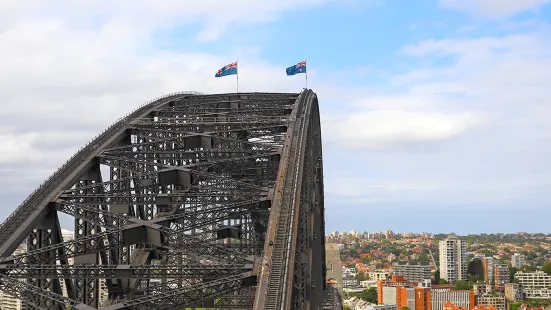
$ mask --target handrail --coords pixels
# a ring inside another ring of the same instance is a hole
[[[82,147],[68,160],[36,188],[6,219],[0,226],[0,247],[12,234],[12,230],[21,224],[30,214],[36,210],[36,205],[42,202],[58,184],[60,180],[68,176],[75,167],[83,163],[89,156],[89,152],[95,150],[98,146],[109,138],[117,131],[123,128],[127,123],[128,119],[134,118],[150,108],[160,103],[159,100],[165,99],[176,96],[187,95],[203,95],[202,93],[191,91],[180,91],[160,96],[141,105],[103,130],[100,134],[95,137]]]

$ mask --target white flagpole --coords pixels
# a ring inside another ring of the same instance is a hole
[[[308,76],[307,61],[307,56],[306,59],[306,89],[308,88],[307,84],[308,86]]]
[[[236,62],[237,68],[236,66],[237,76],[237,93],[239,93],[239,75],[238,71],[239,73],[238,62],[238,58]]]

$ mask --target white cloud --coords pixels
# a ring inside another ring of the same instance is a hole
[[[447,114],[432,112],[417,112],[401,110],[377,110],[370,112],[354,112],[349,114],[343,119],[324,122],[324,131],[328,139],[337,141],[350,148],[377,148],[392,147],[410,143],[429,141],[436,141],[448,139],[459,135],[481,121],[478,117],[470,113]]]
[[[546,81],[551,81],[551,48],[546,36],[534,32],[500,37],[486,37],[470,39],[449,39],[421,41],[402,50],[415,69],[389,78],[388,91],[360,91],[348,106],[341,106],[325,117],[323,131],[325,142],[335,147],[355,147],[358,151],[342,150],[333,154],[334,158],[329,164],[354,168],[338,172],[327,169],[326,178],[327,199],[365,207],[396,203],[438,206],[460,205],[487,206],[501,206],[514,204],[541,205],[549,201],[546,192],[551,183],[551,163],[548,159],[551,154],[551,89]],[[441,56],[447,57],[436,65],[431,61]]]
[[[102,0],[98,1],[42,0],[32,0],[23,2],[1,1],[0,20],[5,19],[9,21],[19,18],[24,19],[59,18],[71,26],[83,31],[90,31],[90,27],[107,26],[114,21],[128,30],[133,30],[127,33],[135,37],[145,38],[154,29],[164,29],[184,25],[197,25],[206,29],[198,37],[202,40],[215,40],[222,32],[228,32],[229,27],[237,25],[249,25],[262,24],[274,21],[285,12],[314,7],[335,0],[236,0],[232,1],[214,0],[195,1],[191,0],[143,0],[138,3],[128,0],[112,1]],[[3,24],[0,22],[0,30]]]
[[[310,86],[319,94],[322,112],[327,196],[364,201],[386,202],[401,198],[438,203],[454,201],[487,203],[540,195],[540,187],[550,184],[548,176],[532,177],[540,171],[551,171],[549,143],[551,139],[551,87],[551,56],[547,36],[525,32],[521,35],[467,39],[426,40],[404,48],[398,57],[407,57],[414,70],[389,77],[384,83],[389,91],[373,90],[367,84],[356,87],[329,83],[311,71]],[[325,3],[330,0],[243,1],[141,1],[139,6],[129,1],[0,1],[0,94],[2,109],[0,116],[0,183],[4,184],[0,196],[9,196],[25,187],[24,183],[38,183],[104,127],[143,102],[164,93],[180,90],[195,90],[205,92],[234,92],[235,78],[213,79],[215,70],[238,57],[240,62],[240,90],[245,91],[296,91],[302,88],[303,79],[283,76],[283,67],[274,67],[259,57],[260,46],[234,46],[222,55],[195,52],[190,47],[196,40],[207,41],[235,32],[239,27],[271,22],[284,13]],[[153,35],[156,31],[172,31],[183,25],[193,31],[181,44],[191,42],[182,50],[158,50]],[[429,65],[434,59],[443,60],[438,67]],[[429,146],[429,150],[412,148],[413,145]],[[336,173],[337,166],[345,169],[343,176]],[[378,68],[369,68],[369,74],[376,74]]]
[[[476,16],[487,17],[506,17],[514,15],[521,12],[529,11],[533,11],[550,2],[550,0],[440,0],[439,2],[441,6],[451,9],[462,11]]]
[[[527,197],[543,195],[551,184],[551,179],[545,177],[536,179],[530,178],[523,178],[500,180],[489,180],[485,178],[477,180],[460,180],[449,177],[437,178],[429,178],[422,176],[411,178],[404,176],[390,179],[383,176],[372,177],[366,176],[361,178],[357,177],[352,178],[342,177],[327,180],[327,195],[339,201],[360,205],[370,204],[381,205],[390,204],[398,202],[409,201],[415,204],[432,208],[444,205],[468,205],[500,208],[503,204],[514,203],[524,203]]]
[[[298,91],[301,83],[283,76],[284,67],[273,67],[257,57],[258,47],[244,47],[223,56],[214,54],[175,50],[163,51],[154,46],[152,33],[161,27],[173,27],[183,23],[196,23],[200,27],[207,26],[209,20],[219,20],[217,31],[231,31],[231,24],[248,23],[264,23],[274,19],[278,13],[324,3],[316,0],[284,1],[271,1],[262,5],[255,1],[237,1],[230,4],[225,1],[143,1],[138,7],[129,1],[114,2],[64,1],[33,1],[17,2],[0,0],[0,94],[2,109],[0,117],[0,170],[10,166],[18,166],[20,178],[40,176],[39,169],[44,169],[46,176],[104,128],[142,103],[165,93],[182,90],[193,90],[205,92],[235,92],[235,78],[214,79],[215,70],[240,55],[240,91]],[[252,15],[246,8],[257,11]]]

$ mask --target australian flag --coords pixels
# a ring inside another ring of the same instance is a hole
[[[306,73],[306,61],[302,61],[295,65],[287,68],[286,70],[287,76],[294,75],[301,73]]]
[[[223,67],[224,68],[219,69],[215,75],[215,77],[222,77],[224,76],[237,74],[237,62],[233,62],[235,63],[232,63]]]

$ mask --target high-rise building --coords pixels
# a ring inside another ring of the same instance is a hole
[[[504,288],[505,284],[510,282],[509,269],[508,265],[497,264],[495,265],[494,266],[494,283],[496,288]]]
[[[525,256],[519,253],[514,253],[511,257],[511,261],[512,267],[519,268],[520,268],[525,265]]]
[[[466,248],[466,242],[457,238],[454,234],[439,242],[440,272],[440,278],[452,283],[458,280],[467,280]]]
[[[484,276],[484,281],[491,284],[493,283],[494,275],[494,266],[495,262],[493,257],[485,257],[482,259]]]

